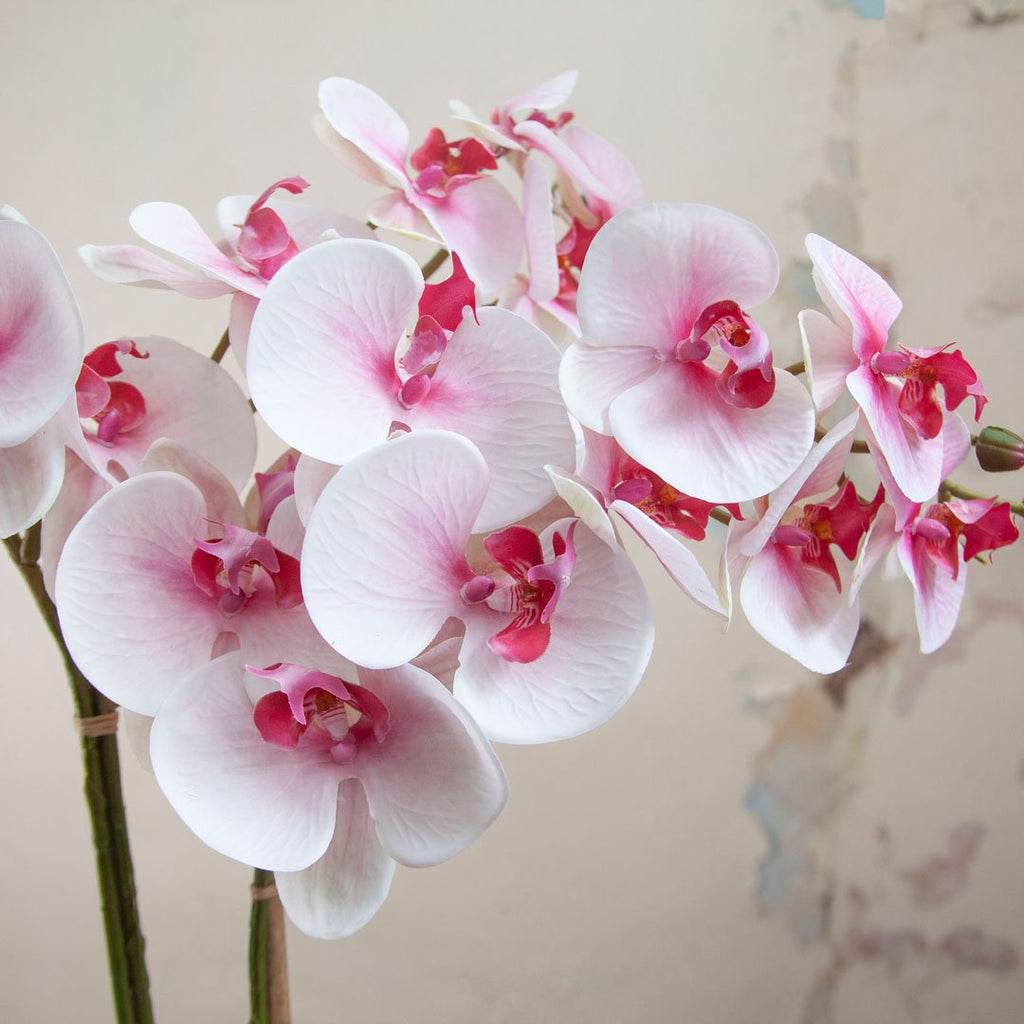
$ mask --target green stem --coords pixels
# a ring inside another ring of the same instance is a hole
[[[943,480],[939,488],[939,500],[944,501],[951,496],[967,500],[983,499],[988,500],[992,497],[968,489],[950,480]],[[1024,516],[1024,503],[1009,501],[1010,511],[1019,516]]]
[[[81,735],[84,776],[84,790],[91,823],[113,995],[118,1024],[152,1024],[153,1018],[136,895],[121,783],[116,734],[95,736]],[[37,606],[60,651],[72,692],[78,720],[83,721],[115,712],[117,706],[95,690],[76,667],[64,643],[55,606],[47,594],[38,560],[41,527],[37,523],[22,538],[10,537],[3,542],[31,592]]]
[[[429,279],[444,263],[448,257],[448,251],[444,249],[439,249],[424,265],[421,269],[422,274],[425,281]]]
[[[272,872],[258,868],[254,871],[250,920],[249,955],[250,1005],[250,1024],[290,1024],[291,1020],[283,907],[274,887],[274,876]]]

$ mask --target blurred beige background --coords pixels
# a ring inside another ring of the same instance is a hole
[[[689,1022],[1014,1024],[1024,1015],[1024,894],[1022,890],[1024,714],[1024,550],[998,552],[994,569],[972,565],[968,599],[955,640],[928,661],[916,656],[908,584],[875,586],[866,610],[892,646],[880,664],[851,682],[842,711],[821,695],[814,678],[736,623],[727,635],[676,591],[643,556],[660,634],[648,675],[631,704],[597,733],[553,747],[501,749],[513,790],[508,809],[483,839],[451,863],[425,871],[400,870],[389,903],[358,936],[330,944],[289,933],[293,1001],[297,1022]],[[0,5],[1,195],[48,235],[69,270],[92,345],[121,334],[163,333],[209,351],[225,325],[226,304],[100,284],[76,261],[77,244],[131,241],[127,213],[143,200],[177,200],[212,228],[215,201],[299,173],[313,183],[308,201],[360,215],[371,194],[318,144],[309,128],[319,79],[352,76],[384,95],[408,120],[415,138],[447,120],[447,100],[456,96],[482,111],[568,67],[581,70],[573,107],[580,121],[614,141],[634,160],[651,199],[710,202],[756,221],[783,255],[783,285],[763,315],[782,364],[798,355],[794,313],[810,301],[802,237],[817,229],[884,270],[905,302],[898,339],[914,345],[962,342],[992,398],[986,421],[1024,427],[1024,135],[1024,4],[1013,0],[891,0],[885,22],[857,16],[865,0],[580,0],[459,3],[183,0],[130,3],[6,0]],[[57,658],[14,572],[2,564],[0,766],[0,1020],[103,1022],[112,1018],[72,712]],[[249,870],[206,850],[178,821],[149,777],[125,751],[128,809],[157,1016],[164,1024],[244,1021]],[[806,869],[774,915],[758,908],[754,886],[768,840],[742,803],[752,775],[798,777],[805,822],[788,834]],[[820,914],[805,946],[795,936],[809,909]]]

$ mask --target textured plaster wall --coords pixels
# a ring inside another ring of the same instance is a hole
[[[296,1020],[363,1022],[839,1022],[1015,1023],[1024,999],[1024,891],[1022,887],[1024,554],[1000,551],[993,569],[975,565],[958,636],[931,660],[916,655],[908,585],[876,585],[866,610],[879,632],[871,667],[826,695],[819,682],[736,623],[725,636],[638,554],[657,610],[659,638],[647,678],[625,711],[596,733],[555,747],[502,750],[514,794],[507,810],[482,841],[450,863],[428,871],[401,870],[383,912],[355,938],[327,945],[289,934]],[[911,345],[962,342],[982,374],[996,419],[1021,429],[1024,386],[1024,144],[1023,3],[907,0],[875,5],[818,0],[657,2],[377,3],[156,2],[142,5],[5,2],[0,15],[3,163],[0,193],[46,233],[67,265],[93,344],[120,334],[166,333],[208,351],[224,327],[225,306],[99,284],[76,261],[78,243],[128,241],[127,212],[146,199],[178,200],[210,224],[216,199],[299,172],[315,184],[310,199],[358,214],[372,193],[321,149],[308,126],[318,80],[334,73],[360,79],[384,95],[420,133],[443,120],[450,96],[482,109],[569,66],[582,72],[573,107],[581,121],[619,144],[633,159],[652,199],[698,201],[726,207],[761,224],[782,254],[784,281],[763,316],[783,364],[799,354],[794,314],[811,300],[802,238],[809,229],[827,234],[885,271],[905,302],[897,339]],[[14,573],[2,564],[0,784],[0,1019],[30,1022],[111,1019],[70,704],[56,657]],[[177,821],[150,778],[125,751],[127,801],[159,1019],[196,1024],[244,1019],[248,870],[208,851]],[[773,862],[765,832],[743,803],[774,799],[768,818],[784,859]],[[758,863],[793,870],[789,884],[756,892]]]

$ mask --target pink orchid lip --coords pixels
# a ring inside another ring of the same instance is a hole
[[[149,353],[140,351],[132,339],[119,339],[102,344],[85,356],[76,386],[76,395],[79,418],[95,420],[95,429],[92,435],[98,442],[109,447],[114,445],[119,435],[129,432],[141,424],[146,415],[146,402],[141,392],[131,384],[113,379],[124,372],[117,356],[129,356],[140,359],[149,359]]]

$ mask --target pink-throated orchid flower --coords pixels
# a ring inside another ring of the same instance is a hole
[[[303,536],[293,497],[278,502],[263,533],[247,520],[232,486],[207,465],[199,487],[185,476],[165,471],[148,472],[119,484],[93,505],[67,537],[57,570],[55,592],[63,634],[73,658],[94,685],[114,701],[140,714],[153,715],[177,681],[218,653],[236,646],[250,662],[266,664],[283,657],[317,667],[334,656],[314,629],[303,604],[298,561]]]
[[[560,495],[591,530],[613,547],[619,545],[609,513],[614,512],[624,519],[656,556],[677,585],[693,600],[717,614],[724,614],[721,596],[684,540],[700,541],[705,538],[709,517],[715,505],[681,493],[626,454],[613,438],[581,428],[583,441],[582,457],[576,474],[570,474],[549,465],[548,470]],[[734,517],[741,518],[739,507],[734,504],[727,507]]]
[[[78,250],[83,260],[98,277],[109,282],[170,289],[194,298],[210,298],[228,294],[233,295],[229,326],[230,341],[240,364],[244,366],[249,323],[267,282],[290,257],[328,237],[372,238],[372,232],[354,218],[276,197],[278,190],[297,195],[309,187],[303,178],[295,176],[274,183],[259,196],[229,196],[218,203],[217,218],[222,240],[215,243],[188,210],[176,203],[148,202],[134,209],[128,221],[139,237],[181,261],[175,263],[139,246],[128,244],[106,246],[84,245]]]
[[[981,499],[954,499],[925,506],[916,505],[901,527],[894,513],[874,524],[866,542],[862,564],[858,565],[856,587],[860,587],[870,570],[895,545],[898,562],[913,586],[916,618],[922,654],[933,653],[952,636],[965,592],[968,563],[978,556],[1012,543],[1018,539],[1019,532],[1011,517],[1009,503],[1000,503],[997,498]]]
[[[0,534],[5,537],[19,532],[38,521],[58,496],[65,470],[65,443],[75,434],[74,385],[82,364],[84,333],[78,307],[58,258],[43,235],[23,221],[0,217],[0,442]]]
[[[896,486],[910,502],[925,502],[934,495],[942,478],[943,442],[941,435],[947,419],[937,393],[938,384],[943,388],[946,409],[951,412],[970,396],[974,399],[976,420],[987,400],[976,373],[958,351],[948,352],[949,347],[886,349],[890,330],[902,307],[900,299],[878,274],[855,257],[818,235],[807,235],[806,246],[813,262],[815,284],[833,319],[810,309],[799,314],[806,364],[816,407],[824,411],[847,389],[861,410]]]
[[[93,349],[85,358],[76,385],[77,408],[84,434],[73,449],[111,484],[137,473],[147,451],[156,440],[167,437],[200,453],[239,489],[248,481],[255,460],[257,439],[252,414],[244,394],[225,369],[197,352],[169,338],[148,337],[110,341]]]
[[[387,897],[396,862],[418,867],[436,864],[465,849],[498,816],[507,799],[507,782],[499,761],[473,721],[437,680],[409,664],[384,671],[334,667],[318,670],[290,663],[243,667],[242,659],[234,652],[213,660],[183,680],[162,705],[151,732],[151,761],[160,787],[185,823],[207,844],[227,856],[274,871],[279,893],[288,915],[303,932],[324,939],[350,935],[371,918]]]
[[[730,589],[740,582],[740,602],[749,623],[763,638],[814,672],[833,673],[845,665],[858,630],[860,618],[854,583],[854,565],[862,540],[883,503],[881,488],[870,503],[861,500],[849,479],[839,486],[859,418],[855,412],[836,425],[811,451],[794,474],[767,500],[759,499],[754,517],[731,524],[725,567]],[[837,561],[831,547],[837,546],[844,557]]]
[[[553,497],[553,488],[542,467],[545,462],[564,464],[572,457],[572,431],[557,389],[559,350],[540,330],[508,311],[489,307],[466,313],[451,334],[432,314],[416,317],[424,287],[419,267],[405,253],[380,243],[338,239],[297,255],[271,282],[254,318],[247,369],[252,396],[269,426],[292,447],[323,462],[341,464],[386,439],[398,423],[411,430],[438,428],[462,433],[481,449],[491,469],[491,489],[476,528],[489,530],[532,513]],[[415,322],[411,337],[404,332]]]
[[[564,355],[560,377],[562,392],[570,411],[590,430],[613,436],[629,455],[683,493],[716,503],[746,500],[771,491],[794,472],[813,441],[814,414],[809,395],[791,374],[774,368],[766,336],[744,309],[769,297],[778,279],[778,259],[768,239],[754,225],[721,210],[690,204],[655,204],[622,212],[602,227],[592,243],[580,279],[577,304],[582,336]]]
[[[461,256],[471,277],[487,296],[497,293],[514,275],[522,255],[522,217],[512,196],[497,179],[484,172],[497,168],[490,150],[473,138],[448,142],[438,128],[432,129],[425,142],[410,154],[410,131],[397,112],[369,88],[346,78],[328,78],[320,84],[319,97],[323,120],[317,122],[323,140],[366,180],[387,187],[390,193],[370,206],[369,219],[377,226],[438,242]]]
[[[517,743],[547,742],[576,735],[603,723],[624,703],[638,683],[650,654],[653,638],[652,616],[640,578],[624,553],[605,544],[576,519],[558,520],[538,534],[523,526],[513,526],[470,544],[470,534],[488,490],[488,469],[481,455],[468,440],[449,432],[423,431],[392,440],[346,463],[326,487],[310,519],[303,555],[303,586],[311,616],[326,639],[348,659],[377,668],[403,663],[423,651],[451,618],[462,621],[465,632],[452,690],[492,740]]]

